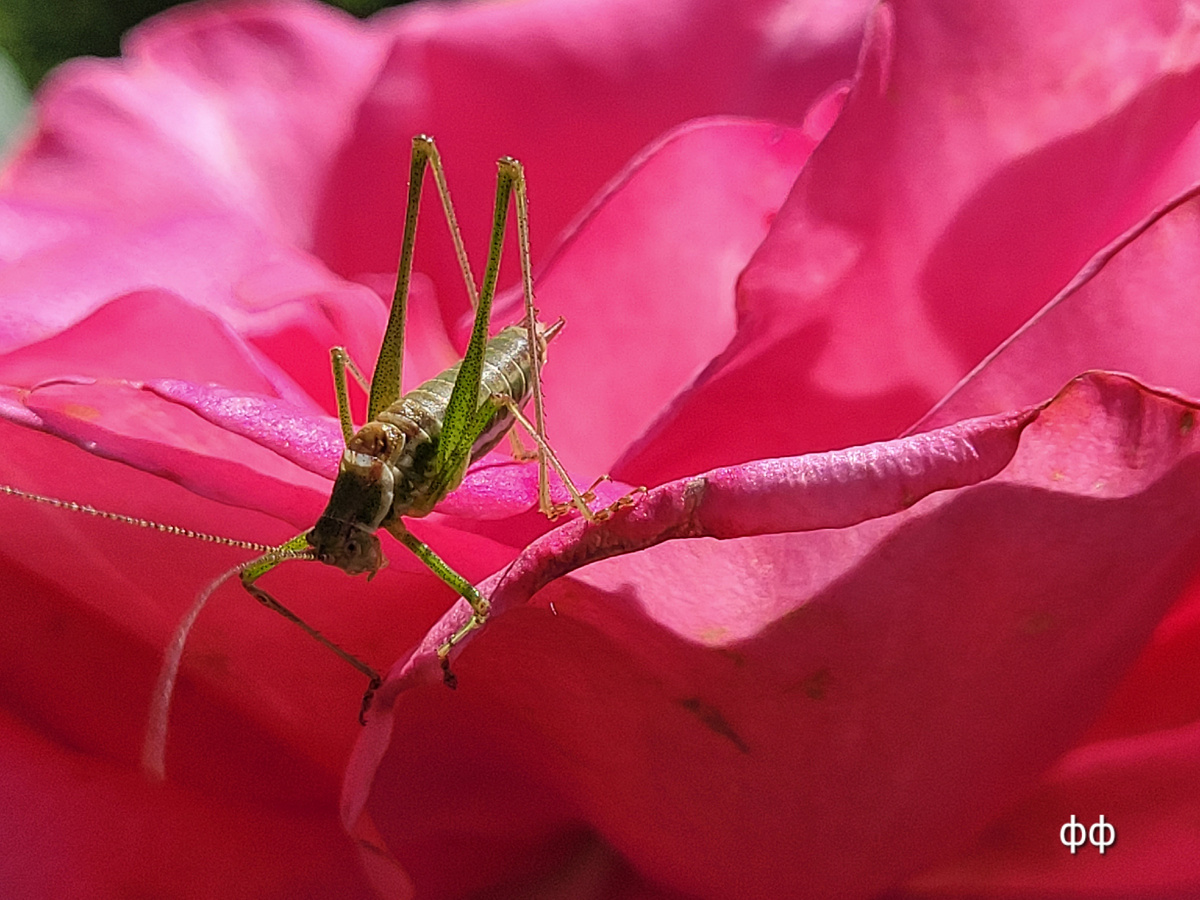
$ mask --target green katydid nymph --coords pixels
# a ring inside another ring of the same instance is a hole
[[[631,495],[600,511],[591,510],[592,492],[578,490],[545,439],[541,369],[548,343],[561,331],[562,321],[546,326],[536,320],[530,262],[526,184],[521,164],[508,156],[500,158],[487,266],[477,292],[434,140],[418,135],[413,142],[409,189],[396,288],[390,315],[369,389],[368,423],[356,431],[352,425],[347,390],[346,368],[363,381],[340,347],[331,351],[338,410],[346,445],[328,506],[314,527],[240,568],[244,587],[265,605],[291,618],[369,677],[371,684],[364,698],[364,714],[381,679],[375,671],[307,627],[256,584],[259,578],[286,559],[313,558],[352,574],[373,574],[384,562],[376,530],[386,529],[471,605],[472,616],[438,651],[447,685],[456,684],[448,660],[451,648],[488,619],[488,600],[405,527],[402,516],[425,516],[462,481],[468,465],[492,449],[517,422],[534,438],[539,466],[539,509],[552,518],[573,507],[589,519],[608,516],[616,508],[631,503]],[[431,169],[475,314],[469,345],[461,362],[403,395],[400,383],[407,301],[422,184],[427,167]],[[511,198],[515,205],[525,311],[525,321],[488,338],[490,312],[495,292]],[[570,494],[569,504],[552,504],[546,469],[553,468]],[[533,399],[533,423],[520,410]]]
[[[143,759],[146,769],[161,778],[170,701],[188,632],[210,595],[235,573],[255,599],[293,622],[368,678],[359,718],[362,722],[382,679],[376,670],[308,625],[263,589],[260,579],[283,562],[298,559],[317,560],[352,574],[372,575],[386,563],[376,531],[386,529],[470,605],[471,616],[437,651],[446,685],[456,686],[449,659],[452,648],[488,619],[490,605],[477,589],[406,528],[402,517],[426,515],[462,482],[468,465],[491,450],[517,423],[532,437],[537,451],[531,456],[512,435],[515,455],[538,460],[538,506],[551,519],[573,508],[589,520],[602,519],[633,503],[636,491],[603,508],[593,510],[594,492],[578,490],[545,439],[541,372],[548,344],[562,331],[562,320],[547,326],[537,321],[530,261],[527,196],[523,167],[511,157],[500,158],[488,257],[482,283],[476,287],[452,205],[440,157],[431,137],[414,137],[405,219],[394,298],[370,386],[341,347],[331,349],[336,402],[345,445],[328,505],[313,527],[276,547],[220,537],[104,511],[0,485],[0,493],[142,527],[259,551],[261,555],[222,574],[203,590],[178,627],[168,648],[154,696]],[[432,172],[468,294],[475,311],[469,342],[462,361],[408,392],[400,392],[406,313],[422,184],[427,170]],[[525,315],[522,324],[508,326],[489,339],[489,322],[497,281],[511,200],[515,208]],[[346,374],[347,368],[368,393],[368,422],[357,430],[352,422]],[[571,498],[565,503],[553,503],[547,477],[552,467]],[[521,410],[532,399],[534,414],[532,422]]]

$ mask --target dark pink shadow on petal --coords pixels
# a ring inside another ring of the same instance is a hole
[[[969,415],[978,415],[1028,402],[1044,394],[1069,374],[1094,367],[1128,372],[1149,383],[1167,385],[1193,395],[1200,395],[1200,355],[1194,351],[1200,340],[1200,307],[1195,298],[1200,276],[1200,187],[1177,197],[1096,256],[1071,284],[1000,348],[912,429],[921,431]]]
[[[318,883],[331,896],[361,900],[375,896],[354,862],[352,850],[334,822],[327,817],[289,807],[226,802],[177,785],[148,784],[135,770],[52,741],[6,711],[0,712],[0,794],[5,800],[5,891],[12,897],[44,896],[48,884],[65,896],[304,896]],[[269,837],[274,852],[263,854],[262,842]],[[212,866],[212,858],[221,857],[222,866]]]
[[[764,456],[781,456],[864,443],[902,433],[1068,281],[1094,254],[1194,181],[1196,168],[1194,97],[1199,69],[1193,54],[1177,55],[1175,42],[1191,47],[1186,24],[1177,33],[1137,4],[1105,3],[1083,17],[1075,7],[1057,6],[1048,20],[1042,7],[980,3],[961,6],[950,20],[937,2],[876,6],[855,82],[841,115],[815,151],[739,283],[739,332],[732,344],[660,421],[654,442],[623,458],[615,473],[626,481],[650,483]],[[1118,52],[1078,82],[1080,59],[1095,58],[1108,30],[1127,36]],[[1016,405],[1036,402],[1079,372],[1103,363],[1054,369],[1046,384]],[[1030,104],[1029,97],[1044,97],[1046,80],[1080,86],[1052,92],[1045,107]],[[1006,402],[966,414],[1014,408]],[[716,434],[714,423],[735,422]]]
[[[652,879],[701,896],[779,897],[801,882],[819,893],[869,897],[962,846],[1081,734],[1193,569],[1200,540],[1200,459],[1194,406],[1117,376],[1095,375],[1073,382],[1047,407],[968,426],[1022,437],[1015,452],[968,439],[979,454],[947,454],[941,441],[844,451],[839,466],[801,457],[795,489],[831,499],[796,509],[796,527],[816,527],[813,510],[826,509],[842,524],[834,482],[856,495],[856,470],[878,485],[859,494],[862,516],[880,515],[899,498],[912,509],[834,529],[715,542],[675,541],[605,562],[547,586],[532,605],[521,605],[545,578],[590,560],[656,543],[682,522],[707,522],[703,488],[657,506],[655,497],[600,529],[567,524],[542,540],[546,544],[574,535],[540,562],[538,542],[493,592],[504,612],[455,659],[459,691],[441,689],[431,652],[461,611],[439,626],[379,696],[398,728],[436,719],[447,731],[385,743],[386,718],[371,721],[342,808],[351,826],[365,812],[409,872],[442,869],[418,837],[433,826],[447,847],[499,833],[513,801],[503,784],[530,784],[530,832],[581,816]],[[787,490],[781,474],[747,467],[742,489]],[[930,472],[960,470],[962,487],[929,481]],[[753,530],[754,519],[720,515],[736,529]],[[446,814],[432,822],[423,811],[432,805]],[[941,491],[921,501],[920,485]],[[878,508],[865,500],[893,495]]]

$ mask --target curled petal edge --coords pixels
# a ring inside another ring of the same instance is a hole
[[[493,615],[525,602],[549,582],[587,564],[648,548],[673,539],[707,537],[723,539],[844,527],[903,511],[931,493],[973,485],[991,478],[1005,468],[1016,453],[1022,431],[1038,418],[1052,400],[1014,412],[970,419],[923,434],[836,451],[751,462],[672,481],[649,490],[630,507],[603,521],[571,520],[532,542],[512,565],[479,584],[480,591],[491,600]],[[387,708],[398,693],[415,684],[442,680],[436,651],[472,614],[465,601],[457,603],[406,659],[399,660],[379,697],[380,707]]]
[[[1168,465],[1195,422],[1197,403],[1168,391],[1147,387],[1128,375],[1092,371],[1073,379],[1051,400],[1016,411],[966,420],[926,433],[856,448],[722,468],[655,487],[631,507],[602,522],[570,521],[531,543],[511,565],[478,585],[497,613],[524,604],[547,583],[584,565],[650,547],[677,538],[709,537],[723,539],[847,527],[903,512],[923,498],[940,491],[968,488],[998,478],[1055,477],[1071,456],[1046,458],[1047,448],[1091,444],[1077,427],[1097,416],[1095,437],[1103,443],[1115,439],[1124,453],[1131,439],[1147,453],[1165,452]],[[366,806],[375,770],[389,747],[394,704],[399,694],[412,687],[442,680],[437,650],[470,614],[464,600],[451,609],[414,649],[393,667],[345,774],[341,813],[349,834],[380,851],[366,833],[372,820]],[[1138,433],[1139,410],[1154,396],[1181,406],[1175,432],[1157,437]],[[1036,422],[1053,406],[1063,414],[1046,416],[1028,453],[1017,454],[1024,430]],[[1110,492],[1140,491],[1140,479],[1111,483]]]

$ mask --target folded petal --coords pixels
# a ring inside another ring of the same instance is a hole
[[[1119,0],[1083,7],[982,3],[948,8],[932,1],[876,6],[855,82],[841,115],[806,167],[740,282],[738,338],[658,425],[657,440],[632,452],[613,469],[624,481],[656,483],[719,465],[864,443],[899,435],[1062,287],[1095,253],[1200,177],[1200,143],[1194,99],[1200,86],[1195,17],[1178,9],[1163,16],[1137,0]],[[694,423],[720,420],[731,409],[739,410],[738,426],[723,440],[696,440]],[[1078,371],[1057,374],[1056,385]]]
[[[280,394],[314,411],[314,406],[299,388],[241,340],[233,330],[218,317],[169,292],[154,288],[116,297],[79,322],[45,340],[22,347],[0,357],[0,382],[28,388],[48,379],[65,376],[78,376],[138,381],[170,374],[198,382],[219,382],[233,388]]]
[[[922,430],[966,416],[982,414],[1033,401],[1069,374],[1095,368],[1128,372],[1149,383],[1167,385],[1194,396],[1200,396],[1200,359],[1192,348],[1200,341],[1200,310],[1194,299],[1200,278],[1200,189],[1193,189],[1176,198],[1100,253],[1050,304],[1006,342],[914,428]]]
[[[1045,410],[1017,415],[1007,427],[1023,431],[1016,453],[997,476],[918,500],[909,510],[838,529],[720,541],[678,541],[602,563],[544,588],[531,605],[509,609],[455,662],[461,688],[455,695],[418,685],[431,675],[427,645],[380,695],[393,710],[372,723],[360,744],[343,804],[351,825],[364,812],[417,882],[449,864],[416,838],[429,828],[418,797],[460,790],[476,771],[470,819],[437,825],[443,846],[471,846],[503,831],[504,777],[540,771],[539,793],[580,814],[652,879],[701,896],[781,896],[800,883],[815,894],[868,897],[962,846],[1082,734],[1191,571],[1200,535],[1196,406],[1115,376],[1091,376],[1069,385]],[[448,752],[458,765],[445,779],[415,786],[403,775],[419,766],[409,728],[431,716],[457,723],[469,708],[471,722],[503,723],[504,741],[494,748],[463,725],[422,744],[420,754]],[[606,554],[608,532],[619,535],[637,509],[565,548],[557,572]],[[864,453],[861,466],[903,481],[914,473]],[[516,603],[539,584],[517,574]],[[979,466],[968,454],[945,465]],[[847,469],[829,464],[827,478]]]

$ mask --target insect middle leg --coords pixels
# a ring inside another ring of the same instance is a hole
[[[346,374],[347,368],[363,390],[369,394],[370,387],[361,371],[343,347],[335,346],[330,351],[332,371],[339,418],[344,441],[348,445],[355,432],[351,411]]]
[[[398,519],[388,527],[389,532],[408,548],[440,579],[467,600],[472,610],[471,618],[438,648],[438,657],[443,673],[443,680],[448,687],[455,688],[458,683],[450,668],[449,657],[451,650],[468,634],[485,623],[490,613],[490,604],[471,583],[452,568],[426,544],[413,535]]]

